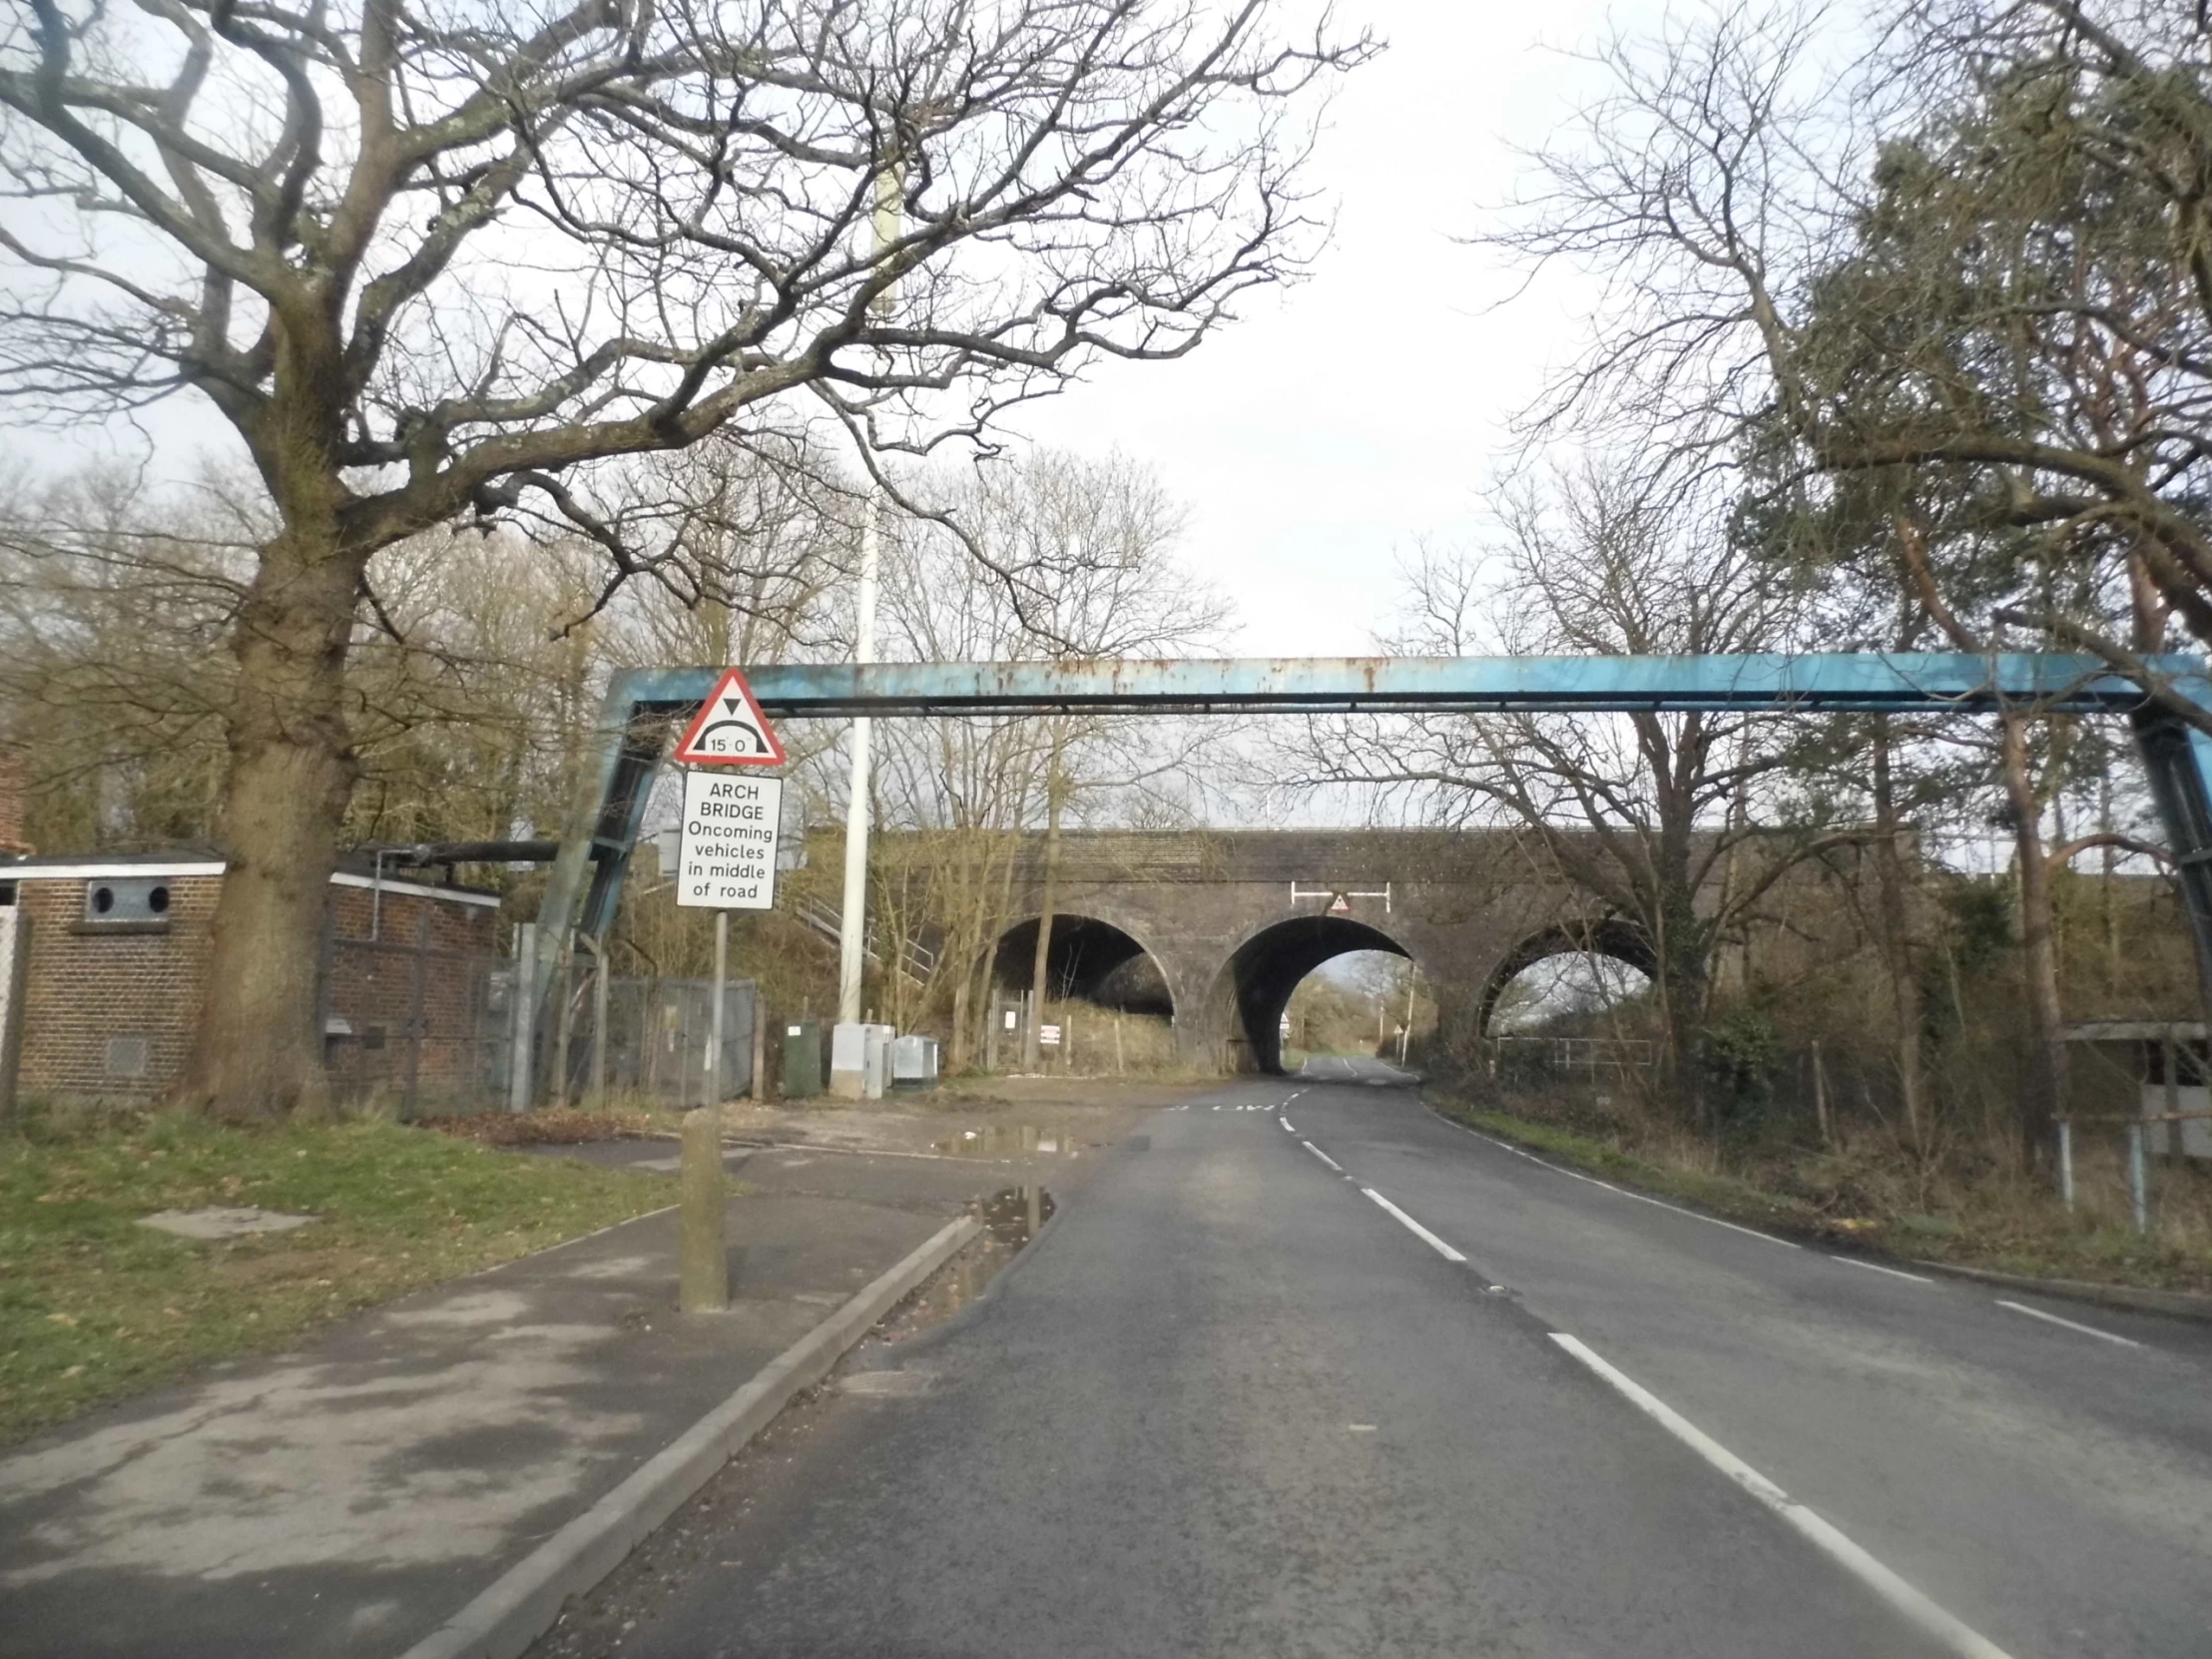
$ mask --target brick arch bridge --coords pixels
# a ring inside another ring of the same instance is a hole
[[[1330,958],[1355,950],[1390,950],[1415,961],[1437,1002],[1441,1033],[1456,1044],[1478,1035],[1499,989],[1521,967],[1560,951],[1591,947],[1641,964],[1635,930],[1593,913],[1589,896],[1548,872],[1537,850],[1516,831],[1364,830],[1074,831],[1062,836],[1051,949],[1052,977],[1082,996],[1173,1013],[1179,1049],[1193,1067],[1266,1071],[1278,1067],[1279,1016],[1300,979]],[[1017,854],[1011,896],[1013,921],[999,942],[1000,983],[1026,986],[1035,943],[1044,861],[1040,835]],[[1347,894],[1348,911],[1330,913],[1337,893]],[[1159,977],[1141,972],[1148,956]]]

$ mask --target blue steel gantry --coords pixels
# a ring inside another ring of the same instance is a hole
[[[2135,732],[2182,886],[2202,970],[2212,977],[2212,738],[2178,712],[2177,703],[2212,711],[2212,681],[2203,658],[2181,655],[2152,656],[2142,666],[2158,697],[2095,658],[2052,654],[1820,653],[1666,657],[1332,658],[763,666],[746,672],[764,712],[780,718],[1006,716],[1083,712],[1128,714],[1635,712],[1660,711],[1987,713],[2002,707],[2126,717]],[[539,911],[541,935],[554,940],[573,927],[596,946],[611,926],[672,717],[697,711],[724,670],[716,666],[635,670],[616,677],[606,697],[595,757],[580,785]],[[540,955],[534,1002],[542,999],[553,971],[553,951]]]

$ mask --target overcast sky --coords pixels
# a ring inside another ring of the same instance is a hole
[[[1384,617],[1398,561],[1421,535],[1465,542],[1478,532],[1481,489],[1506,441],[1509,418],[1582,340],[1587,289],[1568,273],[1545,278],[1509,301],[1521,278],[1498,255],[1465,244],[1521,177],[1515,147],[1533,144],[1575,109],[1594,77],[1568,54],[1612,20],[1636,23],[1658,15],[1647,1],[1339,0],[1344,34],[1369,26],[1388,49],[1342,84],[1308,178],[1337,227],[1309,282],[1248,297],[1244,316],[1181,362],[1101,365],[1081,387],[1017,414],[1021,435],[1093,453],[1116,447],[1150,462],[1192,512],[1186,556],[1233,596],[1243,625],[1231,649],[1254,655],[1364,653]],[[189,396],[148,412],[156,478],[191,477],[210,443],[234,453],[226,428]],[[18,431],[7,442],[17,458],[51,471],[144,448],[140,434],[124,428]]]
[[[1235,596],[1245,627],[1234,648],[1250,655],[1363,653],[1384,617],[1398,561],[1418,536],[1465,542],[1479,533],[1481,490],[1507,440],[1509,419],[1583,340],[1588,287],[1562,272],[1513,296],[1522,278],[1499,255],[1464,242],[1491,222],[1484,209],[1511,197],[1523,171],[1515,150],[1541,141],[1596,82],[1568,53],[1613,21],[1634,25],[1657,9],[1584,0],[1357,0],[1338,9],[1346,26],[1371,25],[1389,49],[1347,81],[1333,108],[1310,176],[1336,210],[1336,233],[1310,282],[1247,300],[1247,315],[1181,362],[1105,365],[1083,386],[1023,414],[1022,430],[1046,442],[1090,451],[1115,446],[1150,462],[1193,512],[1187,555]]]

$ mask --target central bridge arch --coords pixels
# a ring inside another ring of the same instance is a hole
[[[1337,956],[1360,951],[1380,951],[1413,959],[1411,950],[1372,923],[1325,913],[1295,915],[1263,925],[1237,945],[1217,975],[1209,997],[1212,1027],[1226,1033],[1229,1070],[1279,1073],[1282,1069],[1280,1020],[1296,987],[1315,969]]]
[[[1047,946],[1046,981],[1051,997],[1079,999],[1124,1012],[1174,1018],[1176,1006],[1172,988],[1147,944],[1125,926],[1094,914],[1055,912]],[[1004,929],[993,950],[992,977],[1001,992],[1023,992],[1031,987],[1041,918],[1033,915]]]

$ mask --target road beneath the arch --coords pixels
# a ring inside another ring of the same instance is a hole
[[[1906,1277],[1713,1222],[1552,1168],[1435,1118],[1374,1062],[1316,1062],[1306,1077],[1247,1080],[1156,1115],[1090,1176],[1028,1253],[966,1314],[879,1355],[897,1371],[847,1387],[754,1472],[740,1513],[690,1524],[718,1530],[698,1567],[639,1604],[622,1655],[1301,1655],[1755,1656],[2178,1656],[2212,1649],[2212,1330]]]

